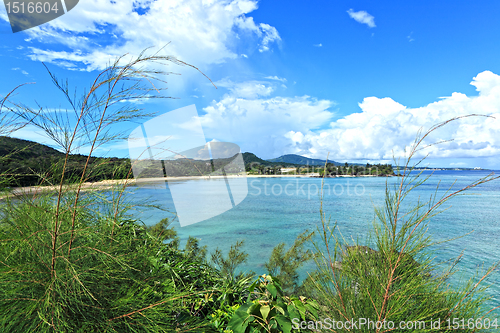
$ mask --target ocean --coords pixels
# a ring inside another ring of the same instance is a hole
[[[282,242],[291,245],[299,234],[306,230],[314,231],[320,224],[320,198],[318,190],[321,186],[322,179],[318,178],[247,178],[248,195],[241,203],[223,213],[198,223],[182,227],[176,219],[174,202],[167,184],[167,190],[159,190],[152,186],[132,187],[134,202],[152,200],[163,209],[137,209],[133,215],[149,226],[166,217],[170,218],[181,239],[181,247],[190,235],[198,238],[202,246],[206,245],[209,253],[217,248],[227,253],[231,245],[241,240],[245,241],[243,249],[249,254],[248,262],[240,267],[243,271],[251,270],[259,274],[265,273],[263,265],[268,259],[274,246]],[[444,211],[431,219],[427,232],[436,243],[462,236],[458,239],[432,246],[436,262],[451,261],[463,252],[463,256],[457,266],[458,272],[450,282],[454,284],[467,279],[500,261],[500,179],[476,187],[448,201],[440,208]],[[344,238],[346,243],[372,246],[370,239],[375,218],[374,207],[383,207],[386,187],[390,188],[400,181],[399,177],[358,177],[354,178],[326,178],[324,185],[323,208],[326,218],[337,225],[336,233]],[[483,170],[458,171],[424,171],[421,177],[431,175],[427,181],[411,193],[402,203],[401,210],[406,211],[419,200],[424,203],[437,194],[438,199],[450,189],[455,190],[468,185],[491,172]],[[496,270],[486,282],[494,284],[488,292],[493,298],[488,305],[500,306],[500,270]],[[301,279],[314,268],[314,263],[301,268]],[[195,187],[197,182],[207,182],[203,180],[188,180]],[[192,206],[195,211],[198,202],[192,201]],[[177,186],[185,182],[178,182],[170,186]],[[209,182],[224,182],[220,179]]]

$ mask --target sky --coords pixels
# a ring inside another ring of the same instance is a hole
[[[498,17],[500,1],[473,1],[375,1],[189,0],[131,1],[80,0],[78,5],[61,17],[22,32],[12,33],[5,8],[0,4],[0,67],[3,79],[0,83],[0,95],[4,95],[21,83],[36,83],[22,87],[14,98],[30,105],[42,105],[49,109],[64,109],[66,103],[52,83],[43,62],[56,77],[69,80],[72,87],[89,88],[95,76],[117,57],[124,54],[137,55],[147,47],[152,52],[173,56],[196,67],[215,84],[193,68],[169,64],[165,69],[181,75],[168,75],[165,94],[176,99],[146,101],[139,105],[147,111],[161,114],[195,104],[206,140],[238,143],[243,152],[249,151],[266,160],[290,153],[316,158],[362,163],[391,162],[393,157],[403,158],[406,147],[412,144],[419,130],[425,131],[437,123],[468,114],[480,114],[490,117],[471,117],[455,121],[437,130],[425,143],[444,142],[421,151],[430,154],[426,161],[429,166],[500,168],[500,24]],[[128,157],[127,140],[100,147],[94,155]],[[52,144],[39,129],[28,126],[12,134],[19,138]],[[121,125],[121,130],[132,132],[139,123]]]

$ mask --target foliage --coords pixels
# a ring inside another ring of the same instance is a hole
[[[211,268],[187,255],[173,249],[149,233],[146,228],[130,220],[114,220],[86,209],[79,209],[76,218],[77,229],[70,249],[72,211],[64,207],[60,216],[59,243],[55,256],[49,246],[53,240],[53,232],[51,228],[56,207],[47,197],[35,201],[19,203],[9,203],[3,206],[1,225],[1,290],[0,309],[3,314],[0,323],[1,331],[50,332],[86,332],[93,330],[101,332],[126,331],[160,332],[203,322],[200,313],[206,310],[198,300],[215,284],[215,274]],[[186,304],[199,304],[187,308]]]
[[[2,162],[0,165],[0,173],[3,177],[11,176],[8,182],[4,182],[3,186],[13,187],[18,186],[51,185],[55,184],[63,177],[65,183],[74,183],[79,181],[81,173],[87,163],[87,156],[76,154],[71,154],[67,160],[64,153],[44,145],[20,139],[5,137],[0,137],[0,156],[2,156]],[[87,167],[89,171],[85,180],[92,182],[110,179],[126,179],[131,166],[129,159],[125,159],[113,157],[107,158],[90,156]],[[64,167],[64,178],[61,173]]]
[[[268,161],[272,162],[276,162],[296,165],[311,166],[322,166],[326,163],[325,162],[324,160],[316,159],[309,158],[298,155],[292,154],[281,155],[280,157],[268,160]],[[331,160],[328,162],[337,165],[342,165],[338,162],[332,161]]]
[[[433,319],[484,318],[491,312],[481,306],[485,299],[481,293],[486,287],[479,286],[497,266],[492,267],[475,282],[471,280],[459,290],[446,284],[456,269],[458,261],[439,272],[440,266],[433,263],[429,248],[432,244],[425,232],[429,221],[447,200],[469,189],[499,177],[488,176],[457,191],[449,189],[442,198],[433,197],[427,202],[418,201],[415,206],[405,205],[409,193],[426,182],[408,164],[428,134],[445,124],[439,124],[417,139],[412,147],[399,184],[392,190],[387,188],[384,208],[376,208],[373,239],[376,250],[357,244],[349,245],[326,219],[321,205],[320,244],[316,243],[315,259],[318,269],[299,287],[297,269],[313,255],[302,247],[313,235],[304,231],[286,252],[284,243],[277,246],[265,266],[272,274],[259,277],[252,285],[253,274],[236,274],[236,268],[247,259],[240,242],[232,246],[226,257],[218,249],[211,255],[212,263],[206,261],[206,247],[200,246],[198,239],[190,236],[184,249],[180,249],[178,236],[167,218],[148,228],[127,214],[133,206],[127,202],[126,184],[115,187],[109,192],[82,192],[82,182],[110,177],[126,178],[130,177],[130,165],[119,160],[97,158],[92,155],[100,145],[123,138],[123,133],[112,132],[113,124],[150,116],[128,101],[144,98],[163,98],[152,82],[163,82],[159,69],[147,69],[146,64],[170,62],[187,65],[174,58],[142,54],[128,63],[121,58],[101,73],[79,99],[72,95],[68,84],[49,74],[70,107],[62,112],[48,112],[8,101],[10,94],[0,101],[0,133],[5,134],[28,123],[44,131],[57,145],[58,151],[17,140],[0,137],[0,159],[6,168],[0,170],[0,184],[58,184],[55,191],[41,195],[12,198],[7,191],[0,206],[0,329],[4,332],[162,332],[290,332],[297,321],[311,321],[327,317],[337,320],[368,317],[378,321],[421,321],[427,324]],[[347,163],[343,166],[325,165],[328,174],[393,174],[391,165],[367,165],[365,169]],[[279,164],[272,164],[270,168],[262,165],[253,168],[253,172],[277,174],[281,171]],[[82,147],[90,149],[87,156],[75,154]],[[315,300],[296,295],[303,292],[314,296]],[[368,327],[356,331],[363,332],[382,331]],[[299,168],[298,172],[311,172],[310,168]],[[182,173],[182,164],[175,166]],[[68,182],[76,185],[64,187]]]
[[[356,164],[350,165],[346,162],[343,166],[339,166],[333,163],[327,162],[325,166],[319,170],[320,175],[323,176],[351,175],[356,176],[370,175],[377,176],[390,176],[394,175],[394,171],[391,164],[374,164],[374,165],[367,163],[366,166],[358,165]]]
[[[163,242],[167,242],[176,249],[178,249],[179,243],[179,238],[176,231],[170,226],[171,222],[168,218],[163,218],[165,219],[160,220],[157,224],[147,227],[147,231],[151,234],[159,238]]]
[[[218,248],[211,255],[211,259],[214,265],[219,268],[220,273],[224,276],[231,280],[235,279],[236,275],[236,268],[243,263],[247,262],[248,254],[242,251],[241,248],[244,244],[244,241],[238,241],[233,246],[232,244],[226,259]]]
[[[291,247],[285,252],[285,243],[281,243],[274,247],[268,262],[265,263],[264,266],[269,274],[280,281],[281,287],[287,294],[296,293],[299,288],[299,276],[297,270],[306,262],[307,262],[313,258],[313,253],[309,250],[304,249],[305,244],[310,241],[314,233],[306,230],[298,236]]]
[[[434,263],[432,252],[429,248],[433,244],[426,233],[430,219],[440,212],[440,207],[450,199],[473,187],[500,178],[489,175],[463,188],[452,191],[451,186],[441,198],[436,194],[427,201],[417,200],[416,204],[410,201],[409,194],[423,184],[431,176],[423,177],[410,166],[411,159],[421,149],[420,145],[431,132],[458,118],[433,126],[427,133],[417,137],[410,151],[400,179],[392,189],[386,186],[385,206],[375,209],[376,216],[372,238],[377,250],[355,244],[350,246],[327,220],[321,207],[322,223],[318,231],[321,237],[321,243],[315,243],[318,255],[315,259],[319,270],[312,280],[319,302],[323,305],[322,316],[343,322],[359,318],[369,318],[374,323],[394,322],[397,326],[401,321],[422,322],[419,332],[436,331],[447,332],[446,320],[456,318],[486,318],[491,311],[482,306],[487,298],[482,292],[488,287],[481,284],[499,264],[489,268],[483,275],[469,281],[461,287],[451,287],[447,282],[455,271],[459,258],[449,267]],[[375,327],[367,325],[358,328],[355,332],[385,332],[391,330],[385,325]],[[442,329],[431,328],[431,322],[439,319]]]
[[[292,321],[298,319],[302,321],[318,319],[318,310],[319,306],[316,301],[303,297],[289,296],[285,296],[279,283],[276,279],[269,275],[262,275],[250,286],[249,290],[250,294],[246,303],[238,308],[231,319],[228,328],[235,333],[264,332],[273,333],[277,332],[290,333],[292,329]]]
[[[41,195],[20,197],[14,200],[7,195],[1,204],[0,227],[0,313],[0,331],[5,332],[161,332],[206,327],[209,332],[212,326],[205,318],[212,309],[210,303],[211,287],[217,285],[217,275],[213,268],[200,259],[197,242],[191,241],[186,252],[163,242],[166,237],[157,231],[165,228],[165,223],[149,230],[126,215],[131,207],[126,201],[125,184],[106,193],[82,192],[82,184],[99,173],[100,159],[96,165],[93,154],[100,145],[123,138],[123,133],[113,131],[112,126],[120,122],[134,120],[149,116],[133,103],[126,103],[140,98],[163,98],[157,94],[162,90],[151,84],[156,81],[164,82],[161,77],[164,73],[156,69],[147,69],[146,64],[171,62],[185,64],[174,58],[143,54],[127,62],[120,58],[99,74],[88,90],[79,98],[72,94],[67,82],[59,80],[49,72],[54,84],[67,102],[69,109],[46,113],[44,108],[35,109],[19,104],[11,105],[9,111],[21,119],[45,132],[63,153],[48,162],[51,166],[46,170],[41,170],[40,179],[51,179],[58,185],[55,191]],[[82,147],[88,147],[88,156],[74,155]],[[75,182],[75,186],[63,187],[66,182]],[[22,157],[23,148],[14,152]],[[27,147],[24,153],[37,148]],[[131,174],[128,166],[125,176]],[[113,167],[113,173],[120,171]]]

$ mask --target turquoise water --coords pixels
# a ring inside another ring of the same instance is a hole
[[[264,273],[263,265],[267,260],[274,246],[281,242],[292,244],[298,234],[307,229],[314,231],[320,222],[320,201],[317,189],[321,186],[321,178],[248,178],[248,195],[241,203],[232,209],[204,221],[183,227],[175,219],[173,224],[183,242],[190,235],[200,239],[201,245],[207,245],[209,252],[218,247],[225,252],[238,240],[245,240],[244,250],[250,255],[248,263],[241,269]],[[500,261],[500,249],[498,245],[500,238],[500,180],[477,186],[466,193],[473,194],[453,198],[442,207],[448,209],[430,220],[428,232],[433,241],[442,241],[472,232],[460,239],[434,246],[436,260],[443,261],[455,258],[464,250],[463,258],[458,265],[459,271],[452,282],[470,277],[479,270]],[[325,180],[324,212],[338,227],[345,239],[367,245],[367,237],[371,231],[374,218],[374,207],[383,205],[386,183],[390,186],[400,178],[364,177],[360,178],[331,178]],[[455,182],[453,189],[465,186],[489,173],[484,170],[472,171],[436,171],[426,183],[414,191],[408,199],[409,203],[415,202],[418,197],[422,200],[428,200],[434,193],[439,182],[438,198]],[[133,196],[136,203],[151,198],[165,210],[149,210],[135,213],[145,224],[153,224],[165,217],[174,218],[175,208],[169,190],[157,190],[152,186],[136,188]],[[498,269],[488,281],[495,284],[489,291],[492,296],[491,305],[500,305],[500,273]],[[303,269],[301,277],[314,267],[311,265]],[[192,206],[195,211],[198,203],[192,202]],[[224,180],[210,180],[215,183]],[[424,175],[431,174],[427,170]]]

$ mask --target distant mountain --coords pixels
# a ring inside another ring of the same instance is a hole
[[[286,163],[298,165],[322,166],[324,166],[326,161],[324,160],[307,158],[299,155],[291,154],[286,154],[288,155],[284,155],[277,158],[267,160],[267,161],[277,163]],[[343,165],[345,164],[341,163],[331,160],[329,160],[328,163],[331,163],[337,166]]]
[[[286,162],[275,162],[268,160],[264,160],[258,157],[254,154],[249,152],[242,153],[244,161],[245,165],[249,165],[252,163],[258,163],[262,165],[269,166],[296,166],[300,164],[298,164]]]

